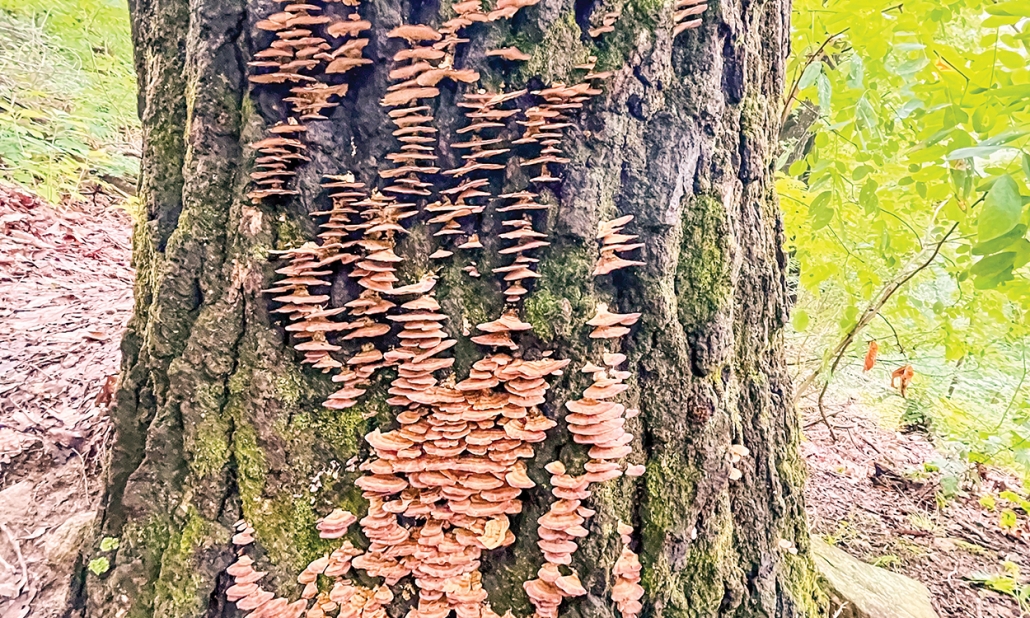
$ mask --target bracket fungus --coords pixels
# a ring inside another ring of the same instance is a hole
[[[363,55],[368,48],[390,44],[392,61],[380,103],[393,126],[391,147],[374,173],[359,182],[353,173],[326,175],[321,184],[332,206],[310,213],[318,222],[317,240],[282,252],[277,281],[266,290],[302,363],[330,374],[336,389],[323,404],[335,412],[355,407],[371,388],[377,370],[390,368],[387,403],[396,414],[364,436],[370,451],[355,482],[369,508],[361,519],[338,507],[316,522],[319,537],[335,542],[332,551],[316,558],[298,576],[302,598],[293,602],[264,589],[247,547],[260,541],[246,522],[238,522],[233,539],[239,557],[226,571],[234,579],[226,597],[252,618],[386,618],[395,598],[391,587],[410,576],[418,592],[407,618],[500,618],[489,605],[480,567],[486,553],[513,545],[524,491],[536,486],[530,475],[536,448],[559,423],[544,413],[562,405],[547,399],[552,383],[572,361],[531,349],[538,343],[520,305],[540,276],[538,252],[550,246],[547,216],[562,169],[574,161],[561,150],[568,129],[576,127],[576,115],[612,74],[595,72],[595,56],[573,68],[584,76],[575,84],[554,83],[534,91],[489,92],[478,85],[485,67],[455,66],[467,61],[465,28],[509,18],[540,0],[499,0],[489,9],[479,0],[464,0],[450,6],[455,15],[438,26],[403,24],[376,38],[358,0],[331,0],[314,4],[289,1],[255,25],[274,40],[253,56],[249,78],[256,88],[268,88],[289,104],[285,117],[252,145],[256,152],[250,200],[289,199],[300,195],[298,167],[310,162],[307,123],[326,118],[372,61]],[[639,413],[618,401],[629,389],[630,372],[618,369],[628,358],[616,349],[641,315],[613,313],[602,303],[586,325],[603,351],[600,364],[588,363],[581,370],[593,379],[580,398],[564,402],[563,422],[589,458],[576,475],[559,462],[547,463],[553,500],[537,521],[542,567],[524,587],[539,617],[556,617],[563,601],[587,594],[571,564],[580,540],[589,535],[591,484],[644,474],[644,466],[624,464],[634,438],[626,423]],[[455,326],[436,298],[437,268],[458,258],[468,276],[480,277],[480,266],[497,276],[506,303],[497,318],[473,326],[464,318]],[[619,524],[624,547],[615,567],[612,599],[624,618],[635,618],[641,611],[640,563],[629,547],[632,530]],[[599,224],[600,255],[595,276],[642,263],[621,256],[642,246],[622,230],[632,215]],[[456,331],[484,349],[463,378],[455,372]],[[691,0],[676,2],[677,29],[691,26],[707,5]],[[430,243],[425,259],[407,260],[412,247],[399,241],[421,224],[431,233],[409,237]],[[531,58],[516,47],[482,50],[486,57],[515,63]],[[454,102],[464,117],[456,128],[449,112],[442,127],[434,114],[441,98]],[[592,38],[613,30],[619,12],[608,12]],[[355,547],[359,534],[368,548]],[[453,99],[440,94],[457,89]]]
[[[698,16],[704,13],[708,9],[707,0],[676,0],[674,7],[674,22],[673,35],[674,37],[689,29],[693,29],[699,27],[704,21]]]

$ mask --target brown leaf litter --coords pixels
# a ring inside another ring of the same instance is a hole
[[[1030,523],[1025,515],[1020,517],[1021,528],[1007,533],[998,526],[998,514],[985,511],[978,502],[979,496],[1018,488],[1019,482],[999,470],[984,468],[961,479],[963,494],[948,500],[938,501],[942,478],[940,472],[927,472],[926,463],[944,459],[924,434],[895,432],[881,428],[870,412],[850,403],[834,406],[837,440],[834,444],[825,426],[813,423],[806,431],[806,441],[800,446],[809,470],[805,493],[809,524],[813,533],[867,562],[907,575],[925,584],[931,592],[933,604],[942,618],[1016,617],[1022,615],[1015,599],[972,585],[966,578],[975,573],[1000,573],[1003,560],[1017,563],[1024,574],[1030,570]],[[811,422],[818,418],[816,410],[806,410]]]
[[[120,359],[119,343],[132,307],[133,274],[130,265],[130,216],[98,195],[92,203],[52,206],[19,189],[0,184],[0,456],[0,616],[62,616],[80,543],[91,530],[101,490],[100,463],[109,432],[105,406],[109,403]]]

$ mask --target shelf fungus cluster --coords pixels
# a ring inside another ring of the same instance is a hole
[[[638,239],[638,235],[622,234],[623,227],[633,220],[633,215],[626,215],[610,221],[600,223],[596,237],[601,241],[601,255],[592,274],[596,276],[605,275],[617,270],[632,266],[644,265],[644,262],[626,259],[620,255],[644,247],[643,243],[633,242]]]
[[[361,33],[371,28],[370,22],[361,19],[355,9],[342,18],[324,15],[321,6],[300,2],[287,2],[282,11],[273,14],[255,24],[259,30],[275,33],[275,38],[268,47],[256,53],[248,65],[251,70],[248,81],[259,86],[288,86],[290,95],[283,100],[292,107],[286,122],[281,122],[269,129],[269,136],[253,144],[259,155],[251,178],[255,186],[248,196],[251,200],[260,201],[273,196],[295,195],[297,191],[288,187],[296,165],[308,161],[303,137],[306,121],[326,119],[325,112],[339,105],[339,99],[346,95],[350,84],[330,82],[335,78],[359,66],[371,64],[371,60],[362,57],[362,50],[369,44],[369,39],[360,37]],[[354,7],[358,5],[357,0],[351,0],[343,4]]]
[[[615,29],[614,25],[621,15],[621,10],[606,13],[602,16],[601,25],[588,30],[588,35],[592,38],[596,38],[606,33],[613,32]]]
[[[451,257],[458,250],[470,251],[484,248],[478,233],[478,216],[484,211],[487,201],[493,197],[490,187],[490,173],[502,170],[506,167],[495,159],[509,153],[511,149],[504,146],[504,139],[498,135],[506,126],[506,120],[521,112],[518,108],[510,108],[510,102],[525,94],[524,90],[499,95],[483,92],[466,92],[456,105],[465,112],[467,124],[456,131],[460,141],[448,143],[449,148],[461,154],[461,167],[445,170],[443,174],[460,180],[457,185],[440,191],[441,199],[427,206],[427,210],[434,215],[428,222],[434,226],[434,235],[442,246],[429,256],[435,260]],[[465,269],[471,276],[480,276],[473,260]]]
[[[623,618],[635,618],[640,614],[642,607],[640,600],[643,596],[644,590],[640,584],[642,568],[637,555],[630,548],[633,530],[631,526],[619,522],[617,532],[619,533],[623,548],[613,568],[614,584],[611,591],[611,597]]]
[[[524,491],[536,486],[529,473],[536,450],[561,418],[588,459],[576,473],[557,460],[546,465],[553,502],[537,522],[542,564],[536,577],[523,586],[539,618],[556,618],[563,600],[587,594],[572,564],[595,513],[588,505],[592,484],[644,474],[644,466],[628,464],[634,438],[625,425],[639,413],[624,403],[630,375],[620,346],[642,315],[614,312],[602,303],[585,326],[599,357],[580,369],[590,379],[580,398],[560,405],[547,401],[552,381],[571,364],[547,351],[526,352],[538,343],[521,313],[549,238],[544,227],[567,158],[562,140],[577,127],[576,116],[611,74],[595,71],[596,57],[574,67],[577,83],[491,93],[481,87],[478,69],[460,66],[471,56],[461,48],[466,27],[507,19],[540,0],[464,0],[449,6],[454,15],[435,28],[424,24],[401,24],[380,37],[365,36],[373,25],[359,15],[360,0],[325,0],[322,5],[280,0],[284,7],[256,25],[275,36],[269,47],[254,56],[250,80],[259,87],[281,88],[290,112],[257,143],[252,200],[296,195],[296,167],[309,161],[306,123],[321,118],[343,98],[371,40],[394,51],[381,103],[396,138],[382,165],[362,183],[351,173],[333,173],[321,182],[332,206],[312,213],[319,226],[316,240],[282,252],[277,282],[267,292],[304,364],[331,375],[336,388],[323,405],[339,412],[353,407],[367,394],[379,369],[388,374],[387,401],[396,415],[364,436],[371,450],[356,482],[369,506],[363,518],[338,508],[316,523],[320,538],[334,541],[334,549],[312,561],[298,576],[302,597],[293,602],[261,587],[263,576],[245,550],[255,541],[253,528],[240,521],[233,539],[240,555],[227,572],[234,578],[226,596],[254,618],[385,618],[394,601],[393,586],[410,579],[418,591],[406,618],[499,618],[488,602],[480,566],[488,553],[513,545]],[[494,320],[454,326],[436,298],[436,265],[458,254],[468,275],[478,278],[480,265],[489,264],[506,302]],[[632,215],[600,223],[596,277],[643,263],[626,256],[643,246],[624,230]],[[612,600],[624,618],[636,618],[641,610],[640,563],[629,548],[633,529],[619,524],[624,548],[615,568]],[[451,91],[464,119],[443,144],[434,113],[444,90]],[[421,224],[431,231],[428,261],[405,262],[402,238]],[[454,369],[458,331],[484,349],[463,380]],[[485,50],[486,64],[495,68],[530,58],[516,47]],[[606,13],[592,38],[613,30],[619,13]],[[700,14],[700,4],[679,4],[676,10]],[[482,225],[488,211],[495,226]]]
[[[596,57],[590,57],[586,63],[574,66],[576,70],[587,72],[582,81],[572,86],[556,83],[547,88],[531,92],[544,101],[525,110],[525,120],[517,122],[525,128],[520,138],[511,142],[516,145],[532,144],[540,147],[537,156],[519,161],[522,168],[538,169],[530,182],[541,188],[551,183],[559,182],[561,178],[552,173],[554,166],[570,163],[559,147],[564,134],[563,130],[573,126],[570,115],[573,111],[581,109],[586,101],[602,93],[599,87],[599,82],[611,76],[611,72],[595,72]]]
[[[707,0],[676,0],[674,6],[674,22],[673,37],[677,36],[687,30],[697,28],[702,24],[702,19],[699,17],[708,9]]]
[[[605,367],[588,364],[582,370],[593,375],[593,384],[584,391],[582,399],[565,403],[568,410],[565,420],[575,442],[588,446],[589,461],[584,466],[585,473],[577,476],[569,474],[564,464],[555,460],[545,467],[551,474],[552,493],[556,499],[550,506],[549,511],[538,519],[539,545],[545,560],[536,578],[525,583],[524,587],[540,618],[556,618],[562,599],[586,594],[578,576],[571,568],[573,554],[578,548],[577,540],[587,535],[586,522],[595,512],[582,504],[591,496],[590,485],[616,479],[624,473],[622,460],[631,453],[633,436],[624,429],[626,420],[637,415],[637,410],[627,410],[623,404],[611,401],[628,388],[624,382],[631,374],[616,368],[627,359],[622,353],[606,353],[604,357]]]

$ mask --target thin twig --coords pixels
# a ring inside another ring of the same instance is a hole
[[[878,312],[878,316],[886,323],[892,332],[895,338],[898,347],[900,352],[907,358],[907,353],[904,348],[903,344],[901,342],[897,332],[891,323],[882,313]]]
[[[86,463],[81,453],[72,447],[72,452],[77,456],[80,462],[80,471],[86,499],[88,501],[90,498],[89,484],[87,474]]]
[[[797,95],[799,88],[800,81],[806,69],[817,59],[822,56],[825,49],[832,41],[849,30],[851,28],[847,28],[835,34],[830,35],[813,54],[811,54],[793,82],[788,95],[784,102],[781,117],[780,126],[782,127],[790,113],[791,109],[791,104]]]
[[[823,399],[830,382],[828,380],[824,385],[817,400],[817,405],[821,418],[821,422],[827,427],[830,437],[835,444],[837,440],[833,427],[825,413],[823,405]]]
[[[887,283],[866,309],[862,316],[848,331],[841,340],[833,349],[832,354],[833,360],[828,371],[829,376],[827,382],[831,379],[844,355],[857,336],[879,313],[882,308],[892,297],[899,290],[920,272],[930,266],[936,258],[945,243],[958,227],[960,223],[956,221],[949,229],[934,245],[932,250],[926,259],[915,264]],[[801,383],[795,396],[795,403],[809,390],[816,380],[823,372],[823,366],[813,370]]]
[[[5,534],[13,547],[21,569],[21,580],[17,587],[18,594],[25,588],[29,581],[26,561],[20,549],[20,545],[5,523],[0,522],[0,528]]]

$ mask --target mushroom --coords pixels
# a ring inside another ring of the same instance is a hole
[[[414,87],[387,93],[380,103],[384,106],[395,106],[402,105],[421,98],[434,98],[439,95],[440,91],[434,87]]]
[[[486,57],[498,57],[508,61],[528,61],[532,56],[523,52],[515,47],[507,47],[496,49],[486,51]]]
[[[403,25],[395,28],[388,32],[387,36],[393,38],[403,38],[410,43],[416,43],[426,41],[439,41],[443,36],[429,26],[418,24],[413,25]]]

